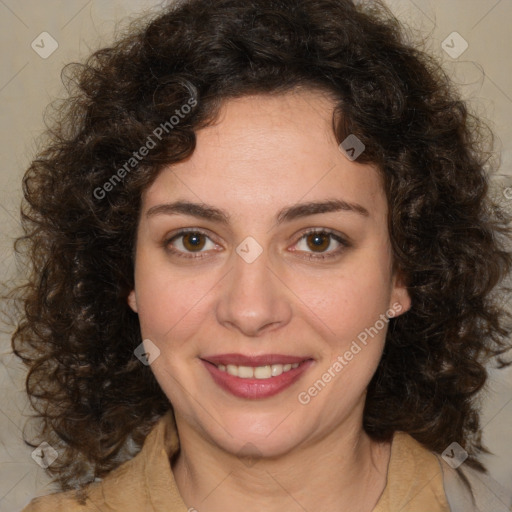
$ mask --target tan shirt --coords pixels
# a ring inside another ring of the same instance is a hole
[[[173,415],[170,410],[155,425],[148,435],[140,452],[132,459],[122,464],[106,476],[103,480],[90,484],[89,499],[84,507],[73,500],[74,491],[61,492],[33,499],[21,512],[185,512],[190,510],[183,501],[179,493],[168,457],[178,450],[179,444]],[[393,438],[386,487],[373,512],[450,512],[443,486],[443,475],[438,458],[407,434],[402,432],[396,432]]]

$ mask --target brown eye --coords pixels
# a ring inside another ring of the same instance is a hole
[[[310,260],[323,260],[329,258],[339,257],[343,251],[352,245],[339,234],[325,230],[316,230],[307,232],[302,235],[295,247],[294,251],[300,256]],[[331,247],[331,243],[334,243],[334,247]]]
[[[206,251],[202,249],[216,249],[216,245],[207,234],[196,230],[183,230],[164,242],[164,246],[173,254],[178,256],[182,256],[190,258],[197,258],[206,256]]]
[[[331,241],[331,235],[327,233],[310,233],[306,238],[307,243],[308,247],[316,251],[322,252],[326,250],[329,246]]]
[[[196,232],[190,232],[182,235],[183,241],[183,245],[185,249],[192,252],[197,250],[201,250],[204,246],[206,242],[205,241],[205,237],[202,233]]]

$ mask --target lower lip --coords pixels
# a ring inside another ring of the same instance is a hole
[[[215,364],[202,360],[203,363],[215,382],[223,389],[235,396],[248,399],[259,399],[274,396],[290,386],[301,377],[308,368],[315,362],[311,359],[300,364],[298,367],[285,372],[278,376],[265,379],[247,378],[240,378],[229,374],[225,371],[219,370]]]

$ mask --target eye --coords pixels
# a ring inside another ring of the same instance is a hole
[[[331,231],[324,229],[315,229],[304,233],[296,244],[292,252],[303,253],[307,253],[300,256],[309,260],[322,260],[338,256],[344,249],[350,246],[350,243],[341,236]],[[206,233],[198,229],[185,229],[180,231],[164,242],[165,248],[173,254],[177,256],[192,259],[197,259],[206,257],[205,252],[209,250],[215,250],[218,246]],[[332,245],[337,245],[336,249],[332,250]]]
[[[301,252],[305,250],[307,254],[309,248],[313,251],[303,257],[312,260],[317,259],[321,260],[338,256],[346,248],[350,246],[349,242],[339,235],[331,231],[323,229],[315,229],[307,232],[302,235],[295,247],[297,247]],[[331,246],[337,244],[337,249],[326,252]],[[300,247],[302,242],[302,248]],[[293,250],[295,253],[296,249]]]
[[[182,230],[164,242],[165,247],[172,253],[180,257],[193,258],[201,258],[205,256],[202,256],[186,255],[196,253],[202,254],[202,249],[215,249],[216,245],[205,232],[197,229],[189,229],[187,230]],[[208,242],[209,241],[210,245],[208,248]]]

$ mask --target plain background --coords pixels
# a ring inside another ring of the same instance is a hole
[[[12,277],[16,268],[12,245],[14,238],[19,235],[19,205],[21,197],[21,178],[36,149],[36,139],[44,128],[42,115],[46,104],[63,94],[59,73],[65,63],[83,60],[91,51],[109,43],[120,20],[161,4],[154,0],[44,0],[0,0],[0,39],[2,50],[0,80],[0,142],[2,150],[0,181],[0,270],[4,282]],[[512,185],[512,72],[511,60],[512,40],[512,2],[508,0],[387,0],[388,4],[398,17],[412,28],[414,33],[427,37],[430,50],[440,58],[473,109],[487,119],[497,136],[497,148],[501,153],[502,163],[496,183],[497,194],[507,205],[512,206],[512,200],[505,197],[505,187]],[[31,450],[21,442],[21,428],[29,409],[24,390],[24,369],[10,351],[9,327],[4,327],[0,339],[0,512],[19,511],[32,497],[52,492],[46,473],[31,459]],[[483,407],[484,440],[494,454],[485,459],[493,478],[506,487],[512,487],[512,369],[492,372],[492,378],[486,391],[481,396]],[[57,50],[45,59],[30,47],[43,31],[49,33],[58,44]],[[443,50],[443,41],[455,51],[461,51],[466,40],[468,46],[464,53],[454,58]]]

